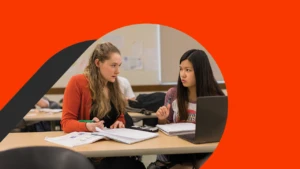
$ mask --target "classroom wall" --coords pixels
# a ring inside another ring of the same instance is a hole
[[[218,81],[222,81],[224,80],[220,70],[216,62],[207,50],[193,38],[182,32],[167,26],[160,26],[160,31],[161,53],[161,66],[162,64],[161,71],[162,83],[165,83],[176,82],[178,78],[179,66],[179,61],[183,53],[190,49],[197,48],[195,49],[200,49],[204,50],[207,54],[216,79]]]
[[[179,69],[179,60],[184,52],[190,49],[195,48],[204,50],[208,55],[215,77],[219,81],[223,81],[223,77],[220,70],[215,61],[208,51],[204,47],[191,37],[184,33],[173,28],[161,25],[151,24],[138,24],[120,28],[113,31],[100,38],[87,49],[64,75],[54,84],[53,88],[58,87],[64,88],[67,84],[70,78],[75,74],[82,73],[96,44],[109,41],[116,45],[120,49],[123,60],[120,75],[125,77],[130,81],[132,85],[152,85],[164,83],[173,83],[177,81]]]
[[[70,78],[75,74],[82,73],[96,44],[107,41],[109,41],[116,45],[120,50],[123,58],[123,62],[120,75],[125,77],[130,81],[132,85],[150,85],[166,83],[174,83],[177,81],[179,69],[179,59],[184,52],[192,48],[202,49],[208,54],[215,77],[219,81],[223,81],[223,77],[220,70],[215,61],[208,51],[204,47],[191,37],[182,32],[167,26],[151,24],[140,24],[123,27],[113,31],[100,38],[86,50],[67,72],[54,84],[53,88],[59,87],[64,88],[67,84]],[[60,94],[58,95],[47,95],[45,96],[53,100],[58,101],[64,96]],[[133,65],[137,66],[139,64],[133,63],[134,61],[138,62],[138,57],[142,63],[140,67],[130,68]],[[126,57],[132,61],[126,63],[124,59]],[[145,92],[140,92],[136,94],[144,93]]]

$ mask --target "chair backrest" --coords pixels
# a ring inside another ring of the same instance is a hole
[[[94,167],[90,161],[83,155],[69,149],[58,147],[50,147],[38,146],[36,147],[28,147],[11,149],[1,152],[0,153],[0,168],[7,169],[64,169],[94,169]]]

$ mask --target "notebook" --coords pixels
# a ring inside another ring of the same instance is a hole
[[[195,133],[195,129],[196,125],[193,123],[173,123],[169,124],[161,124],[156,126],[164,133],[171,136],[180,135],[189,134],[193,134]]]
[[[92,134],[98,136],[103,136],[108,138],[122,143],[131,144],[146,140],[153,138],[158,136],[158,133],[154,133],[150,132],[137,130],[125,128],[110,129],[106,129],[102,130],[98,128],[96,128],[97,132],[93,132]]]
[[[90,144],[100,140],[109,139],[123,143],[127,144],[131,144],[139,142],[159,136],[157,135],[159,134],[131,129],[124,128],[110,129],[106,129],[102,130],[98,128],[97,127],[97,132],[72,132],[62,136],[54,137],[46,137],[45,140],[53,143],[58,144],[69,147],[73,147],[83,145]]]

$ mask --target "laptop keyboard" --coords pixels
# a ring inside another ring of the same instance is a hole
[[[194,142],[195,140],[195,134],[187,134],[185,135],[179,135],[179,137],[190,142]]]

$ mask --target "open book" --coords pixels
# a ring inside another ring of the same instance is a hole
[[[132,129],[123,128],[111,129],[106,129],[100,130],[102,129],[97,128],[97,132],[72,132],[62,136],[54,137],[46,137],[45,140],[54,143],[62,145],[69,147],[73,147],[83,145],[90,144],[103,139],[111,139],[122,143],[131,144],[149,139],[153,138],[158,136],[158,134],[149,132],[136,130]]]
[[[157,125],[158,128],[164,133],[171,136],[177,135],[194,134],[195,132],[195,127],[196,127],[194,123],[173,123],[169,124],[165,124]]]

